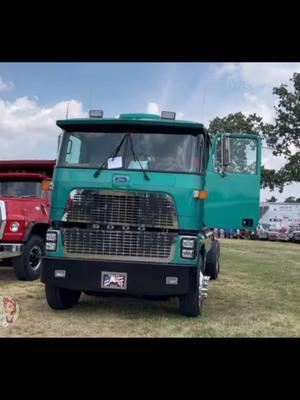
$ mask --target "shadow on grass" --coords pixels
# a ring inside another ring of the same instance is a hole
[[[135,319],[144,319],[148,317],[176,317],[180,316],[178,302],[176,298],[172,298],[164,301],[154,300],[150,300],[142,298],[111,296],[101,296],[97,297],[82,295],[78,304],[72,309],[78,314],[90,312],[94,313],[101,312],[108,313],[112,312],[120,317]]]
[[[15,275],[13,267],[0,266],[0,282],[16,281],[17,280]]]

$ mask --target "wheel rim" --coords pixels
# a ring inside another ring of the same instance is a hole
[[[33,246],[30,251],[29,254],[29,265],[31,268],[31,269],[35,271],[39,269],[42,261],[42,251],[40,247],[38,246]]]
[[[200,270],[199,281],[199,305],[201,305],[202,301],[202,296],[203,280],[203,275],[201,271]]]

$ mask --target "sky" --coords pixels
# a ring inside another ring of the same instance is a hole
[[[69,103],[69,118],[87,116],[90,108],[103,108],[105,117],[113,117],[125,112],[150,112],[159,113],[163,110],[176,111],[176,118],[202,122],[206,127],[215,116],[223,117],[230,113],[241,111],[246,114],[256,113],[267,122],[273,122],[276,98],[272,93],[272,88],[281,84],[290,84],[289,80],[295,72],[300,72],[300,63],[0,63],[0,159],[56,159],[57,136],[61,131],[56,125],[56,120],[65,118]],[[261,202],[273,195],[281,202],[288,196],[300,197],[300,183],[287,185],[282,195],[277,191],[271,192],[266,189],[261,191]],[[263,149],[263,157],[262,164],[267,168],[279,169],[285,162],[282,157],[274,157],[269,149]]]

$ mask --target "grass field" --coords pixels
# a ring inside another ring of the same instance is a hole
[[[202,316],[197,318],[185,318],[178,313],[178,300],[155,301],[127,298],[98,298],[82,295],[79,305],[72,309],[60,311],[51,310],[46,303],[43,284],[39,281],[31,282],[16,281],[12,268],[0,267],[0,295],[8,295],[17,299],[20,307],[19,317],[14,326],[7,328],[0,328],[0,337],[127,337],[295,337],[300,336],[300,244],[241,240],[221,240],[222,259],[221,270],[218,280],[209,282],[208,297],[205,302]]]

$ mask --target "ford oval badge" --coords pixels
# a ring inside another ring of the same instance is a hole
[[[113,178],[113,182],[116,183],[128,183],[130,179],[129,176],[121,175],[117,176],[114,176]]]

